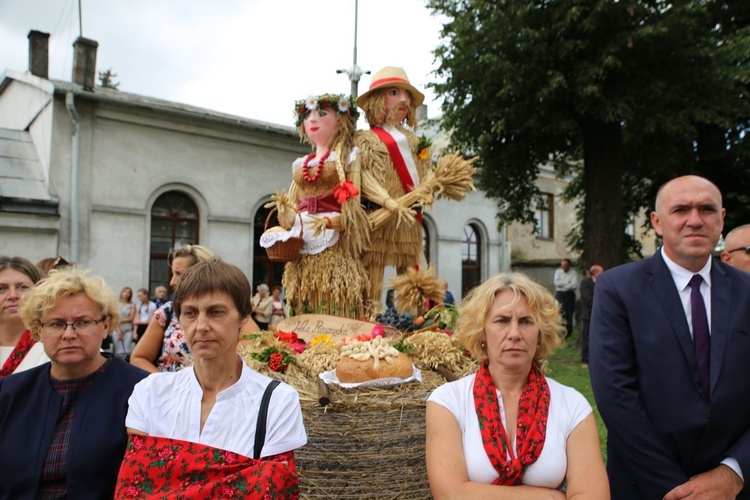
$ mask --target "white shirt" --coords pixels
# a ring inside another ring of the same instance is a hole
[[[149,322],[153,313],[157,310],[156,304],[149,300],[145,305],[139,302],[138,305],[139,320],[142,325]]]
[[[578,285],[578,276],[576,271],[571,268],[566,272],[561,268],[559,268],[555,271],[553,280],[556,291],[575,291]]]
[[[50,361],[44,350],[42,342],[36,342],[13,372],[14,374],[25,371]],[[0,346],[0,367],[3,366],[16,346]]]
[[[167,372],[152,374],[137,384],[129,400],[129,410],[125,422],[127,427],[141,431],[151,436],[164,437],[194,442],[252,457],[258,413],[263,392],[271,379],[252,370],[242,360],[242,374],[236,383],[220,392],[201,432],[200,426],[202,390],[196,377],[192,366],[177,372]],[[296,390],[283,382],[273,392],[268,409],[266,439],[260,457],[265,457],[293,450],[306,444],[307,438],[303,423],[299,397]]]
[[[569,435],[592,411],[591,406],[582,394],[572,388],[558,383],[550,378],[546,378],[550,391],[550,403],[544,447],[537,461],[527,468],[522,478],[522,484],[532,486],[559,489],[564,481],[567,469],[566,441]],[[484,449],[474,403],[473,390],[475,375],[473,374],[438,387],[428,398],[428,402],[434,402],[448,409],[456,419],[462,434],[463,450],[469,481],[491,484],[498,476]],[[500,392],[497,391],[503,425],[505,425],[505,413]]]
[[[693,335],[692,326],[691,289],[689,282],[692,278],[694,274],[699,274],[703,279],[700,288],[701,293],[705,306],[709,330],[711,334],[711,269],[712,259],[709,257],[702,269],[695,273],[684,268],[673,261],[667,256],[662,247],[661,250],[661,255],[671,274],[672,278],[679,293],[681,302],[686,316],[691,335]]]

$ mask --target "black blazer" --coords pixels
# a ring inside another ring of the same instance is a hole
[[[716,468],[725,457],[732,457],[738,461],[746,480],[750,480],[750,276],[713,259],[711,273],[711,401],[707,400],[703,392],[693,344],[687,320],[674,282],[660,252],[651,258],[617,267],[602,274],[597,279],[590,334],[590,371],[597,404],[608,430],[608,469],[613,499],[658,498],[693,475]],[[746,488],[738,498],[750,499],[750,488]]]
[[[114,497],[115,484],[127,441],[125,422],[129,398],[136,383],[149,374],[117,358],[112,358],[103,373],[99,375],[94,384],[79,395],[71,431],[67,473],[68,499],[110,499]],[[56,425],[62,399],[52,388],[49,380],[50,362],[32,369],[0,379],[0,476],[0,499],[36,499],[43,466]]]
[[[581,281],[579,288],[581,303],[581,321],[590,321],[592,310],[595,285],[595,281],[590,276]]]

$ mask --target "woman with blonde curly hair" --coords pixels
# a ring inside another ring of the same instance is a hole
[[[297,259],[287,263],[282,281],[286,291],[286,300],[296,314],[308,312],[326,313],[355,318],[363,317],[367,279],[359,256],[369,243],[369,223],[360,203],[358,150],[352,146],[358,112],[350,97],[339,94],[323,94],[295,102],[296,123],[301,138],[312,145],[314,152],[293,162],[293,180],[288,195],[276,195],[274,204],[279,211],[279,227],[270,229],[261,236],[260,245],[266,248],[294,237],[302,236],[304,242]]]
[[[482,363],[477,373],[439,387],[428,399],[426,415],[426,462],[431,489],[436,499],[489,497],[500,498],[609,499],[609,486],[600,450],[598,432],[590,405],[580,393],[544,376],[546,360],[561,344],[565,329],[556,300],[548,290],[521,273],[502,273],[491,278],[468,294],[460,306],[460,318],[456,328],[458,340]]]
[[[0,469],[4,472],[0,485],[0,498],[113,498],[117,476],[127,441],[125,422],[129,398],[135,385],[149,374],[116,357],[100,352],[101,342],[118,326],[119,314],[116,297],[102,279],[73,267],[54,271],[33,288],[21,307],[22,319],[31,333],[43,346],[50,362],[0,380]]]

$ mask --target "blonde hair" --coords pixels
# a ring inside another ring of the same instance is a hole
[[[503,291],[510,290],[514,292],[516,301],[520,295],[526,299],[529,313],[539,328],[539,344],[535,354],[534,361],[538,367],[543,368],[545,360],[561,346],[565,328],[557,301],[548,290],[521,273],[509,272],[495,275],[471,291],[462,301],[459,308],[460,316],[456,326],[456,336],[460,343],[482,364],[488,360],[486,349],[481,346],[486,340],[484,325],[486,317],[497,295]]]
[[[191,262],[190,266],[207,261],[215,255],[209,249],[203,246],[187,244],[176,248],[169,254],[168,261],[170,268],[175,258],[189,258]]]
[[[119,325],[119,315],[117,298],[102,277],[89,275],[90,269],[82,270],[75,267],[68,267],[57,270],[52,270],[48,277],[39,282],[21,304],[20,315],[26,327],[35,339],[39,341],[39,322],[45,313],[54,307],[60,299],[83,293],[100,307],[102,313],[101,318],[109,320],[109,334]]]
[[[337,120],[335,128],[331,138],[331,144],[335,149],[335,165],[340,182],[346,181],[345,165],[349,157],[348,153],[352,149],[354,142],[353,138],[356,130],[356,126],[355,122],[350,115],[346,114],[337,113]],[[298,132],[302,141],[315,146],[310,140],[305,131],[304,121],[303,120],[298,128]],[[331,106],[327,106],[322,109],[329,109],[336,111]]]
[[[389,114],[386,105],[386,95],[389,88],[382,88],[374,91],[370,97],[363,103],[361,107],[365,112],[365,118],[368,124],[372,127],[387,125]],[[413,105],[407,105],[406,124],[411,128],[416,131],[417,127],[416,111]]]

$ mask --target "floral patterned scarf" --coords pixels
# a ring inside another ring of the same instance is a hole
[[[546,427],[549,410],[550,396],[549,388],[545,378],[536,366],[532,367],[527,384],[524,388],[518,403],[516,442],[516,458],[511,458],[509,439],[502,422],[496,388],[488,368],[485,362],[476,374],[473,388],[474,402],[484,448],[491,463],[500,476],[492,484],[501,485],[519,485],[525,469],[537,460],[543,450],[546,434]]]
[[[27,329],[23,334],[8,358],[0,369],[0,377],[4,377],[13,374],[13,373],[23,360],[27,354],[36,342],[31,336],[31,334]]]
[[[201,444],[161,437],[131,435],[118,476],[115,499],[145,499],[178,498],[182,499],[231,498],[274,500],[297,499],[299,495],[299,478],[296,471],[292,452],[256,460],[242,455]]]

